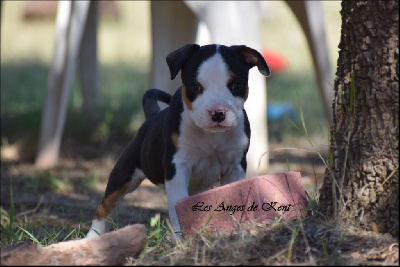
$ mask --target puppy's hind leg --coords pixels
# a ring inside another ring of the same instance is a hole
[[[131,192],[135,190],[141,183],[146,177],[143,172],[139,168],[135,168],[132,174],[127,176],[127,170],[119,168],[118,163],[117,163],[110,175],[105,193],[100,205],[98,207],[90,229],[86,237],[89,238],[96,237],[109,231],[114,214],[113,209],[118,201],[122,199],[126,194]]]

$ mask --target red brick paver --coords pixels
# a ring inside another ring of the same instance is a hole
[[[285,172],[254,177],[243,180],[208,190],[204,192],[187,197],[180,200],[176,203],[176,209],[181,228],[184,234],[190,234],[202,228],[212,215],[212,217],[208,224],[207,231],[211,231],[215,228],[227,233],[237,228],[238,224],[251,221],[266,222],[272,221],[276,218],[285,219],[293,219],[306,214],[307,201],[304,188],[301,177],[300,172]]]

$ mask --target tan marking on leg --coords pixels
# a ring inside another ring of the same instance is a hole
[[[189,110],[192,110],[192,104],[187,97],[186,92],[186,88],[184,84],[182,84],[182,95],[183,101],[184,101],[186,105]]]
[[[126,183],[123,187],[118,190],[114,192],[110,195],[106,197],[98,207],[96,211],[95,218],[95,219],[99,220],[107,217],[110,213],[113,208],[116,201],[125,194],[129,186],[129,183]]]
[[[177,151],[178,149],[178,141],[179,135],[176,133],[172,133],[171,138],[174,145],[176,149]]]

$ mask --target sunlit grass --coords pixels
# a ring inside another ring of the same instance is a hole
[[[149,87],[150,55],[151,50],[150,19],[150,3],[146,1],[120,1],[119,5],[121,14],[119,21],[100,19],[98,31],[98,53],[100,65],[102,106],[100,113],[101,125],[96,126],[97,133],[93,135],[102,139],[110,137],[110,122],[106,119],[119,120],[124,119],[119,123],[113,124],[115,131],[126,132],[134,132],[143,119],[140,102],[141,94]],[[5,1],[2,6],[1,45],[1,100],[2,134],[11,139],[10,135],[18,136],[18,132],[31,131],[34,136],[38,136],[42,109],[46,92],[48,69],[52,59],[55,33],[55,20],[26,22],[22,20],[22,8],[26,5],[24,1]],[[295,107],[297,101],[296,90],[298,90],[300,100],[305,103],[303,111],[309,126],[310,134],[326,136],[328,128],[323,115],[321,102],[312,65],[312,62],[304,34],[291,11],[284,2],[274,1],[269,3],[268,16],[264,17],[262,27],[262,42],[264,47],[277,51],[285,56],[290,64],[286,72],[275,73],[267,79],[267,98],[270,103],[291,102]],[[332,57],[332,65],[335,66],[340,29],[340,2],[326,1],[324,5],[326,14],[328,43]],[[81,112],[82,98],[77,75],[71,91],[67,123],[73,121],[74,129],[66,126],[66,135],[70,131],[79,133],[86,124],[82,119],[73,115]],[[278,126],[286,136],[294,134],[288,121],[282,120]]]
[[[150,27],[150,3],[147,1],[118,1],[121,15],[119,21],[100,20],[98,31],[98,52],[100,62],[106,64],[114,64],[117,62],[147,62],[149,58],[151,50]],[[40,61],[48,64],[52,61],[55,33],[55,20],[47,20],[25,21],[22,19],[23,9],[27,1],[4,1],[2,5],[1,37],[1,63],[31,61]],[[147,63],[143,68],[149,68]]]
[[[98,111],[99,121],[93,124],[87,122],[82,114],[82,99],[77,74],[71,90],[64,134],[64,138],[70,137],[82,141],[107,141],[125,138],[130,139],[143,121],[143,115],[141,111],[141,96],[149,85],[151,42],[150,1],[120,1],[119,3],[121,15],[119,21],[100,20],[98,31],[98,54],[100,66],[100,86],[102,101]],[[25,5],[25,1],[4,1],[2,7],[1,34],[1,114],[2,138],[11,144],[18,140],[22,140],[21,149],[25,154],[36,149],[40,126],[42,108],[45,99],[48,73],[53,54],[55,31],[55,20],[26,22],[22,20],[22,9]],[[312,62],[303,33],[295,18],[286,4],[278,1],[270,1],[270,16],[263,18],[262,31],[262,46],[274,50],[284,55],[289,60],[289,68],[285,72],[275,73],[267,79],[268,101],[277,103],[290,102],[296,107],[298,99],[303,103],[303,111],[310,135],[326,135],[328,128],[323,116],[322,107],[312,66]],[[332,57],[332,64],[335,65],[340,27],[339,2],[324,3],[326,14],[329,44]],[[49,190],[69,190],[75,186],[64,181],[62,177],[52,177],[50,173],[37,177],[28,177],[31,188],[37,192]],[[279,130],[285,130],[285,136],[294,136],[298,134],[288,119],[282,119]],[[91,188],[97,179],[95,176],[86,180],[87,184],[82,186]],[[26,232],[16,230],[20,236],[25,236]],[[296,91],[300,92],[297,98]]]

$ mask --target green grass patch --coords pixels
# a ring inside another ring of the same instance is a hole
[[[15,212],[13,190],[12,185],[10,185],[10,210],[8,211],[1,207],[0,212],[1,212],[0,237],[0,246],[7,246],[16,244],[21,242],[30,241],[45,246],[63,241],[75,239],[79,239],[85,236],[84,232],[79,228],[66,227],[59,225],[54,227],[46,225],[46,220],[33,222],[26,218],[24,219],[17,217]],[[53,179],[47,179],[43,186],[53,188],[55,185]],[[39,179],[43,182],[45,180]]]
[[[328,123],[326,122],[321,97],[319,94],[317,83],[312,74],[305,74],[298,72],[292,72],[290,73],[285,73],[277,74],[267,80],[268,102],[273,103],[289,103],[293,108],[298,110],[298,101],[302,102],[302,113],[297,110],[295,118],[284,118],[278,122],[269,122],[271,137],[279,135],[283,135],[284,139],[288,139],[297,135],[297,131],[289,120],[294,120],[294,122],[301,123],[301,113],[306,121],[308,130],[311,136],[326,137],[329,131]],[[276,128],[275,132],[271,132]],[[278,124],[277,126],[273,124]]]
[[[87,120],[82,115],[82,99],[77,76],[73,84],[69,101],[64,137],[80,138],[81,141],[118,139],[123,135],[132,135],[144,119],[141,109],[141,98],[144,91],[149,88],[150,54],[150,3],[145,1],[119,2],[121,13],[120,21],[100,20],[98,32],[99,57],[101,77],[100,85],[102,101],[95,121]],[[5,1],[3,7],[1,50],[1,115],[2,137],[13,143],[16,139],[28,139],[36,147],[39,134],[42,110],[46,92],[48,70],[53,54],[55,21],[51,20],[28,22],[21,19],[22,10],[26,2]],[[275,73],[267,79],[268,94],[268,102],[272,103],[291,102],[295,107],[297,102],[295,90],[299,91],[301,102],[305,103],[303,111],[311,134],[327,135],[328,128],[323,115],[322,103],[316,83],[309,50],[303,33],[296,19],[284,2],[270,2],[269,9],[274,11],[262,21],[262,46],[281,52],[289,61],[289,69],[282,73]],[[340,2],[323,2],[326,18],[328,43],[333,67],[336,62],[340,29]],[[284,120],[275,127],[286,139],[296,134],[288,121]],[[132,25],[136,25],[133,30]]]
[[[140,125],[135,121],[144,121],[141,108],[141,96],[147,88],[148,75],[140,69],[128,65],[118,64],[118,65],[101,67],[101,92],[102,101],[96,111],[96,119],[92,119],[82,116],[82,98],[77,76],[71,90],[64,133],[64,137],[71,137],[77,140],[82,141],[117,139],[124,137],[131,137]],[[1,67],[1,117],[2,137],[7,139],[11,143],[21,139],[28,139],[35,145],[39,136],[42,111],[45,99],[47,75],[48,69],[44,64],[34,63],[26,64],[8,64]]]

